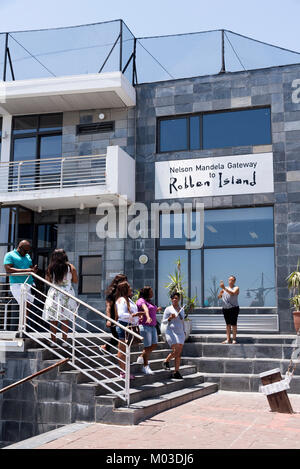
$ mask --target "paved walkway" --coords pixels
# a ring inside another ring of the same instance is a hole
[[[242,393],[219,391],[219,392],[190,402],[159,414],[143,422],[137,426],[119,426],[99,424],[75,424],[19,443],[13,447],[29,447],[39,449],[195,449],[284,449],[300,448],[300,395],[289,395],[295,413],[291,415],[274,413],[270,412],[267,399],[264,395],[257,393]]]

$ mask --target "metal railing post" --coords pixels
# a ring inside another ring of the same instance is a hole
[[[61,160],[61,164],[60,179],[60,188],[63,188],[63,174],[64,164],[65,158],[62,158]]]
[[[76,315],[79,308],[79,306],[78,306],[74,315],[73,314],[72,327],[72,362],[74,365],[75,361],[75,338],[76,322],[75,324],[76,319]]]
[[[17,186],[17,190],[19,193],[20,189],[20,185],[21,171],[21,167],[23,163],[22,161],[18,163],[18,173]]]
[[[19,331],[22,335],[23,332],[25,332],[26,318],[26,295],[27,291],[25,285],[26,284],[21,284],[20,304],[19,307]]]
[[[128,408],[130,405],[130,347],[127,343],[126,346],[126,356],[125,375],[125,396]]]

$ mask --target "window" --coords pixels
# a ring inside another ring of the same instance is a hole
[[[49,248],[54,249],[56,248],[57,240],[57,224],[41,224],[37,225],[37,247],[38,249],[43,248]]]
[[[12,143],[12,161],[18,161],[39,160],[60,157],[62,152],[62,114],[47,114],[43,115],[13,117],[12,130],[13,136]],[[42,184],[46,184],[50,185],[57,177],[58,166],[54,160],[53,163],[48,162],[47,165],[41,165],[36,162],[24,164],[20,173],[21,179],[17,181],[18,169],[16,165],[10,173],[11,178],[10,183],[13,189],[19,181],[22,189],[28,189],[38,187]]]
[[[168,282],[168,276],[175,272],[175,261],[180,258],[182,265],[182,272],[188,295],[192,297],[197,296],[197,302],[200,307],[216,307],[221,305],[218,296],[220,279],[227,284],[229,275],[235,275],[237,279],[237,284],[240,288],[239,302],[240,306],[249,307],[271,307],[276,306],[274,243],[273,207],[246,208],[211,210],[204,211],[204,244],[202,248],[193,250],[186,249],[182,214],[160,214],[160,235],[158,253],[158,270],[157,274],[158,288],[158,304],[162,306],[169,304],[169,300],[165,286]],[[195,211],[192,215],[192,229],[195,230]],[[170,236],[167,228],[170,224]]]
[[[80,259],[79,287],[79,294],[89,294],[100,295],[102,288],[102,256],[81,256]]]
[[[258,108],[253,109],[226,111],[168,118],[160,118],[158,121],[158,152],[167,152],[189,150],[195,150],[241,146],[271,144],[271,123],[270,108]]]

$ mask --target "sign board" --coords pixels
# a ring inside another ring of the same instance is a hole
[[[165,161],[155,163],[155,199],[168,199],[190,197],[223,196],[228,195],[267,193],[274,193],[273,168],[273,152],[265,153],[206,158]]]

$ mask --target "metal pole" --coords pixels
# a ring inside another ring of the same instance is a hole
[[[127,403],[127,407],[131,406],[130,405],[130,347],[127,343],[126,345],[126,359],[125,378],[125,396]]]
[[[123,37],[123,20],[120,20],[120,63],[119,68],[122,73],[122,49],[123,43],[122,45]]]
[[[65,363],[70,359],[68,358],[61,360],[54,364],[33,374],[10,385],[1,389],[0,392],[1,393],[2,393],[28,381],[46,372],[50,371],[58,366],[59,366]]]
[[[21,333],[21,337],[23,336],[23,332],[25,332],[25,327],[26,307],[26,288],[24,284],[22,284],[21,287],[20,303],[19,310],[19,332]]]
[[[221,31],[222,35],[222,64],[221,69],[219,73],[224,73],[226,72],[225,61],[225,46],[224,37],[225,33],[224,30]]]
[[[3,77],[3,81],[6,81],[6,75],[7,61],[7,57],[8,41],[8,33],[6,33],[5,44],[5,49],[4,60]]]
[[[136,39],[134,36],[134,40],[133,61],[132,78],[132,85],[136,84],[135,83],[135,79],[136,63]]]

